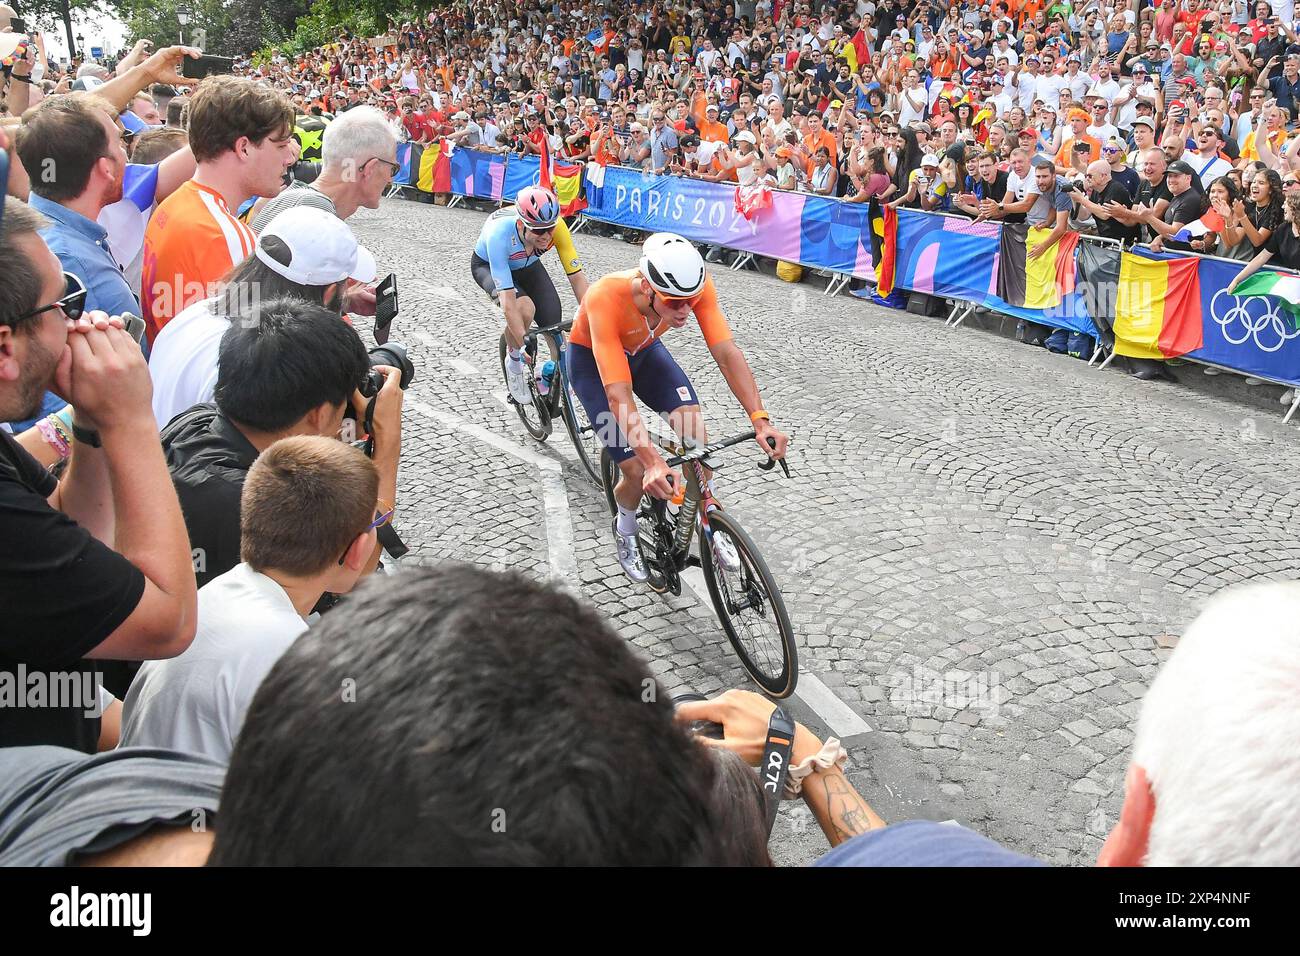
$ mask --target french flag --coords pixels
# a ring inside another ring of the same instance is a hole
[[[158,165],[127,164],[124,176],[122,199],[102,209],[97,221],[107,231],[109,246],[114,258],[127,274],[128,281],[135,289],[139,284],[139,266],[135,265],[142,253],[145,230],[154,207],[158,181]]]
[[[1201,237],[1210,232],[1218,233],[1225,227],[1225,220],[1217,211],[1210,209],[1198,220],[1185,226],[1172,237],[1173,241],[1188,242],[1192,239]]]

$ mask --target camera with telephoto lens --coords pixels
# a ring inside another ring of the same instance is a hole
[[[376,370],[376,366],[388,366],[398,370],[400,386],[405,391],[415,377],[415,369],[404,345],[398,342],[389,342],[370,349],[368,353],[369,365],[366,375],[357,388],[366,400],[366,406],[359,422],[360,430],[366,437],[353,443],[369,456],[373,456],[373,414],[377,396],[386,381],[384,375]],[[345,417],[357,422],[357,410],[349,408],[345,413]]]

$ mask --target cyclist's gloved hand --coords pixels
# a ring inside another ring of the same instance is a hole
[[[772,701],[756,693],[732,688],[716,698],[704,701],[684,701],[677,705],[674,719],[687,724],[697,721],[707,721],[722,724],[725,736],[720,740],[704,737],[696,738],[707,745],[722,747],[733,751],[752,766],[758,766],[762,758],[771,716],[776,706]],[[795,740],[791,755],[792,762],[819,751],[823,743],[802,724],[796,724]]]
[[[667,501],[674,493],[675,483],[682,480],[681,476],[668,467],[667,463],[660,457],[656,456],[655,462],[646,467],[642,484],[643,492]]]

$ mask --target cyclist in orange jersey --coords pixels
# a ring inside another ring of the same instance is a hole
[[[647,577],[637,541],[636,509],[644,492],[667,500],[682,478],[669,468],[642,425],[633,395],[669,421],[677,435],[690,447],[708,442],[695,388],[660,340],[669,329],[682,329],[693,313],[714,358],[734,395],[752,420],[759,445],[773,459],[784,458],[788,437],[771,424],[749,365],[736,343],[718,303],[716,290],[698,251],[684,237],[658,232],[646,240],[638,269],[610,274],[591,285],[579,309],[564,357],[570,383],[611,456],[623,472],[614,492],[618,510],[613,527],[619,563],[629,578],[642,583]],[[714,535],[714,551],[723,569],[738,570],[740,561],[732,542],[723,534]]]

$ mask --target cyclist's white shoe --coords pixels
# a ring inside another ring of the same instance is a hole
[[[507,357],[505,364],[505,368],[508,388],[512,399],[520,405],[528,405],[532,403],[533,397],[529,387],[528,380],[529,371],[526,365],[519,364],[516,370],[512,371],[513,362]]]
[[[715,531],[712,536],[714,555],[718,565],[723,571],[733,573],[741,570],[741,561],[730,535],[721,531]]]
[[[612,528],[615,536],[618,562],[626,576],[634,582],[643,583],[648,580],[648,574],[645,569],[641,555],[636,534],[626,535],[620,532],[615,517]]]

